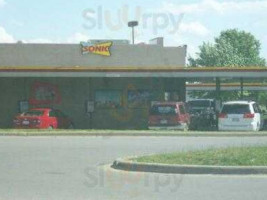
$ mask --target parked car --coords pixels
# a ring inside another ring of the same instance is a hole
[[[190,122],[190,118],[189,114],[186,110],[185,105],[183,102],[156,102],[158,103],[153,103],[150,110],[148,126],[149,126],[149,129],[154,129],[152,130],[159,129],[170,129],[177,130],[175,129],[182,130],[188,130],[188,129]]]
[[[212,130],[216,129],[217,125],[217,115],[216,111],[215,100],[213,99],[194,99],[196,100],[191,100],[187,102],[187,104],[191,119],[190,128],[192,130]]]
[[[48,108],[36,108],[28,111],[24,113],[17,115],[13,121],[14,127],[15,128],[24,128],[29,129],[27,128],[34,129],[62,129],[73,128],[73,124],[71,120],[63,113],[60,110]]]
[[[219,130],[222,131],[259,131],[263,126],[263,118],[261,112],[257,103],[253,101],[230,101],[232,102],[228,102],[224,103],[221,111],[219,115],[218,126]]]

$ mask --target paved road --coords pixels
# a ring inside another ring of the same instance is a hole
[[[118,199],[172,199],[211,200],[224,199],[247,200],[266,199],[267,193],[267,176],[232,176],[192,175],[170,175],[147,173],[123,172],[110,169],[105,165],[112,162],[115,158],[134,155],[140,155],[161,152],[161,153],[179,150],[199,149],[211,147],[228,146],[258,145],[267,144],[267,137],[262,137],[232,138],[222,137],[216,138],[210,137],[93,137],[0,137],[0,200],[39,200],[56,199],[54,200],[83,199],[89,200]]]

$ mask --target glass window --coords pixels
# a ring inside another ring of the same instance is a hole
[[[113,90],[100,90],[95,92],[95,97],[96,107],[99,108],[117,108],[122,106],[122,93],[121,91]]]
[[[189,101],[188,104],[190,107],[210,107],[210,101],[208,100],[194,100],[196,101],[193,100],[191,101]]]
[[[149,106],[152,98],[152,93],[151,91],[143,90],[129,90],[128,93],[128,106],[133,108],[140,108],[144,107]]]
[[[176,115],[176,108],[175,106],[163,105],[153,105],[150,111],[151,116],[152,115]]]
[[[169,94],[169,101],[180,101],[181,100],[180,93],[179,91],[164,91]]]
[[[241,114],[250,113],[249,105],[247,104],[230,104],[228,105],[224,105],[222,111],[222,113],[229,114]]]
[[[52,117],[57,117],[57,115],[55,111],[53,110],[49,112],[49,116]]]
[[[37,110],[34,110],[26,112],[22,115],[25,116],[41,116],[45,113],[43,111]]]

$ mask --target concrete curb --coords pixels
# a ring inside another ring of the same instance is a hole
[[[122,170],[128,171],[143,172],[161,173],[172,174],[211,174],[216,175],[214,174],[221,175],[248,175],[267,174],[267,167],[261,166],[244,167],[228,166],[209,166],[187,165],[176,165],[160,164],[144,163],[140,163],[131,161],[128,159],[118,159],[113,162],[112,168]]]
[[[191,132],[185,133],[176,133],[170,132],[172,133],[160,132],[134,132],[128,131],[115,133],[103,132],[75,132],[77,131],[69,132],[61,132],[59,133],[51,131],[51,132],[28,132],[19,132],[19,131],[16,133],[0,132],[0,136],[53,136],[97,136],[106,137],[119,136],[123,136],[127,137],[128,136],[149,137],[267,137],[267,133],[237,133],[233,132],[231,133],[207,132],[203,133],[203,132],[198,133],[196,132],[189,133]]]

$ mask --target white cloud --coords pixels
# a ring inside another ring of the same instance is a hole
[[[251,1],[224,1],[220,2],[216,0],[202,0],[202,1],[198,3],[184,4],[176,4],[169,2],[164,2],[163,5],[163,10],[173,13],[178,14],[182,13],[189,14],[195,14],[202,13],[209,14],[209,12],[214,12],[222,14],[233,13],[266,13],[267,7],[267,2],[266,0],[260,1],[261,0]]]
[[[180,33],[185,34],[191,34],[199,36],[207,36],[211,33],[210,32],[204,25],[199,22],[191,22],[187,23],[182,23],[181,22],[180,27],[179,29]]]
[[[4,6],[6,3],[4,0],[0,0],[0,7]]]
[[[194,44],[190,44],[188,45],[187,46],[187,55],[188,59],[190,57],[196,58],[196,53],[199,52],[199,48],[195,45]]]
[[[10,34],[6,32],[6,30],[2,27],[0,27],[0,43],[12,43],[16,42],[15,38]]]

